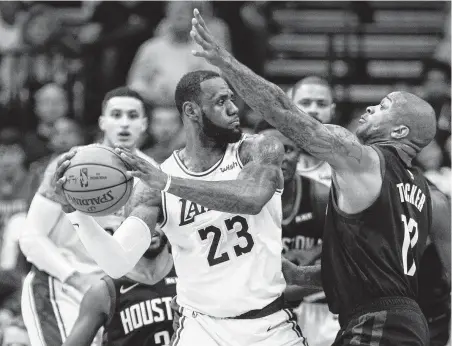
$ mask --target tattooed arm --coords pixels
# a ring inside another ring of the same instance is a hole
[[[211,209],[230,213],[249,214],[257,214],[273,195],[276,190],[283,188],[283,181],[281,166],[284,150],[282,144],[276,138],[258,135],[246,139],[242,144],[240,152],[241,160],[244,165],[236,180],[218,181],[207,181],[172,177],[168,192],[172,194],[199,204]],[[123,159],[133,168],[132,175],[139,178],[152,189],[163,190],[168,179],[168,175],[141,159],[123,150],[117,149]]]
[[[335,184],[339,189],[338,205],[343,211],[351,213],[357,212],[370,205],[379,193],[381,188],[380,160],[376,151],[370,146],[362,145],[354,135],[343,127],[332,125],[324,125],[298,108],[279,87],[257,75],[248,68],[239,62],[230,54],[221,47],[208,30],[199,12],[195,9],[191,37],[202,47],[201,51],[193,51],[194,56],[202,57],[221,69],[224,78],[233,86],[235,90],[251,108],[262,115],[272,125],[306,151],[318,159],[328,162],[334,170]],[[357,187],[350,190],[349,186]]]
[[[156,225],[161,208],[161,195],[160,191],[152,190],[140,182],[136,186],[133,193],[126,206],[126,219],[116,231],[113,235],[109,235],[92,217],[76,211],[79,225],[76,229],[80,238],[87,250],[100,267],[110,276],[114,278],[118,278],[128,273],[136,264],[150,245],[151,239],[151,230],[154,230]]]

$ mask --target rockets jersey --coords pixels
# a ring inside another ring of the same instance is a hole
[[[431,228],[432,214],[432,205],[429,188],[426,179],[418,169],[409,167],[403,163],[394,147],[387,145],[373,145],[380,158],[382,181],[380,194],[373,204],[361,212],[352,215],[342,212],[337,205],[337,191],[334,183],[331,190],[324,231],[322,255],[322,281],[330,311],[338,313],[342,319],[356,307],[379,298],[398,296],[417,300],[419,287],[418,278],[421,257],[426,245],[426,240]]]
[[[324,217],[328,200],[328,193],[329,189],[324,185],[311,178],[306,177],[296,174],[294,176],[296,187],[295,200],[293,205],[291,214],[282,220],[282,226],[283,254],[289,250],[308,250],[322,242],[322,237],[324,221]]]
[[[113,279],[108,276],[104,276],[103,279],[107,284],[111,301],[110,308],[110,313],[104,329],[104,345],[109,346],[146,346],[169,345],[173,330],[172,322],[173,320],[173,312],[170,306],[170,302],[176,294],[176,283],[177,279],[174,266],[165,278],[153,285],[140,283],[125,276],[118,279]]]
[[[176,270],[178,274],[177,299],[179,305],[215,317],[234,317],[251,310],[263,308],[281,295],[286,285],[282,272],[281,256],[282,246],[281,220],[282,216],[281,201],[281,192],[279,189],[257,215],[246,215],[232,214],[213,210],[168,193],[162,192],[163,218],[161,226],[171,245]],[[174,176],[190,179],[212,181],[235,180],[243,167],[239,155],[240,145],[246,137],[244,135],[239,142],[229,144],[222,159],[205,172],[192,172],[187,169],[179,158],[177,151],[161,165],[163,171]]]

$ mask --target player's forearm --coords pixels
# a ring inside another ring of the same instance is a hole
[[[34,265],[40,270],[44,271],[64,282],[75,270],[62,254],[57,246],[48,237],[49,234],[57,224],[64,224],[64,222],[70,223],[65,214],[63,213],[59,204],[49,200],[42,196],[37,194],[31,203],[19,241],[20,248],[28,261]]]
[[[83,329],[77,328],[74,327],[65,341],[62,346],[90,346],[92,343],[97,332],[97,330],[92,331],[92,328],[87,329]]]
[[[86,249],[100,267],[110,276],[114,278],[118,278],[130,272],[149,246],[151,239],[151,234],[149,229],[144,222],[135,217],[128,217],[115,232],[113,236],[109,235],[92,217],[77,211],[80,226],[76,228],[79,236]]]
[[[322,289],[321,274],[321,265],[305,266],[298,266],[283,258],[282,265],[282,271],[288,285],[295,285],[307,288],[315,288]]]
[[[185,179],[176,177],[172,177],[171,185],[168,192],[172,194],[201,205],[209,209],[230,213],[254,215],[260,212],[262,208],[269,199],[261,192],[261,188],[249,181],[243,180],[217,181],[208,181]]]
[[[342,161],[341,157],[346,158],[350,157],[359,162],[362,155],[362,149],[341,131],[336,131],[324,125],[298,108],[287,96],[281,88],[259,76],[228,53],[220,67],[224,76],[236,91],[251,108],[262,115],[264,119],[305,150],[315,157],[335,165],[337,160]]]

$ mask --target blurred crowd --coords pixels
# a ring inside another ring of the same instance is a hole
[[[263,74],[267,33],[266,2],[235,2],[85,1],[55,2],[51,1],[0,1],[0,264],[0,346],[11,345],[11,339],[22,345],[27,345],[26,334],[20,315],[20,289],[22,280],[29,268],[18,247],[18,216],[25,213],[42,177],[45,168],[51,159],[75,146],[101,141],[96,122],[101,111],[101,100],[107,91],[122,85],[127,85],[139,92],[148,103],[151,122],[147,132],[141,140],[141,150],[161,164],[173,151],[184,146],[182,122],[173,100],[174,89],[181,76],[187,72],[200,69],[214,69],[202,59],[196,58],[191,54],[194,44],[189,35],[193,7],[199,8],[211,31],[241,61],[258,73]],[[433,105],[438,119],[438,131],[436,139],[423,150],[417,161],[429,179],[450,197],[451,160],[450,19],[445,27],[444,40],[427,66],[422,85],[416,88],[401,84],[394,87],[415,92]],[[262,119],[238,99],[243,130],[250,133]],[[352,129],[354,125],[353,119],[349,124],[342,124]],[[339,106],[336,118],[341,119]]]

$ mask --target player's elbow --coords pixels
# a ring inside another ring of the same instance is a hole
[[[19,238],[19,246],[22,252],[27,259],[29,259],[31,253],[33,248],[33,244],[35,244],[36,240],[34,236],[31,235],[26,232],[22,232],[22,233]]]
[[[247,210],[246,214],[252,215],[256,215],[260,213],[266,203],[262,198],[251,196],[245,200],[246,205],[245,209]]]

